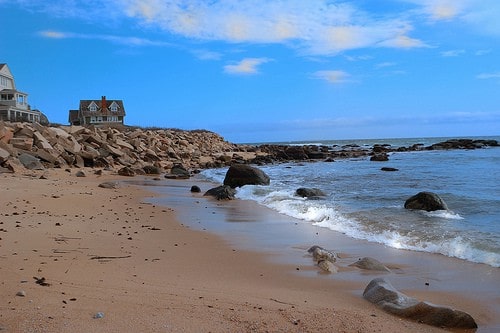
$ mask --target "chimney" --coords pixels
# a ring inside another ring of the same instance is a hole
[[[101,101],[101,111],[104,112],[105,112],[107,108],[106,101],[106,96],[102,96]]]

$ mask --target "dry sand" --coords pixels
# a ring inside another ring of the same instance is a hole
[[[397,318],[380,310],[360,297],[364,285],[360,280],[330,279],[295,273],[297,267],[291,263],[279,264],[269,261],[265,252],[253,252],[235,247],[233,243],[207,232],[195,230],[177,219],[180,209],[189,209],[184,205],[165,207],[149,203],[144,198],[154,195],[145,188],[125,183],[116,189],[99,188],[98,184],[111,180],[123,181],[124,177],[108,174],[97,176],[89,169],[85,170],[87,177],[76,177],[74,173],[56,169],[42,172],[30,172],[24,175],[0,174],[0,332],[319,332],[442,332],[444,330]],[[481,325],[489,326],[494,320],[487,306],[452,297],[465,311],[472,314]],[[299,267],[307,272],[318,268]],[[94,318],[99,313],[103,314],[103,318]]]

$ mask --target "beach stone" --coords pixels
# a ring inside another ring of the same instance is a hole
[[[124,167],[120,169],[119,168],[118,173],[119,175],[124,176],[132,177],[135,176],[135,171],[129,167]]]
[[[118,188],[118,184],[117,182],[113,182],[109,181],[110,182],[104,182],[99,184],[98,187],[110,189],[114,189]]]
[[[85,175],[84,171],[80,170],[76,172],[75,176],[78,177],[86,177],[86,173]]]
[[[328,261],[332,263],[336,262],[338,255],[337,253],[327,250],[317,245],[314,245],[308,249],[308,253],[312,254],[314,260],[317,262],[324,260]]]
[[[298,196],[308,198],[314,198],[323,197],[327,195],[321,190],[316,188],[298,188],[295,193]]]
[[[193,185],[190,190],[191,192],[196,193],[200,193],[201,191],[200,187],[199,187],[195,185]]]
[[[104,318],[104,313],[102,312],[98,312],[92,317],[95,319],[99,319]]]
[[[404,208],[409,209],[421,210],[430,211],[443,210],[447,210],[448,208],[446,204],[437,194],[430,192],[419,192],[419,193],[407,199],[404,205]]]
[[[317,264],[319,268],[323,269],[321,270],[327,273],[337,273],[338,271],[337,267],[330,261],[328,260],[319,260]]]
[[[427,303],[408,296],[396,290],[389,282],[382,278],[375,278],[368,284],[363,293],[363,297],[367,300],[377,305],[386,311],[400,317],[409,319],[437,327],[448,328],[474,329],[478,326],[472,316],[462,311],[451,309],[452,308]]]
[[[377,260],[373,258],[369,257],[365,257],[360,259],[356,262],[349,265],[350,266],[358,267],[358,268],[366,270],[379,271],[390,272],[390,271],[387,267]]]
[[[216,187],[208,190],[204,195],[205,196],[211,196],[217,199],[218,200],[231,200],[235,198],[236,191],[232,188],[228,186],[223,185],[223,186]]]
[[[44,168],[39,159],[31,155],[24,153],[23,153],[18,156],[18,159],[25,168],[32,170],[43,170]]]
[[[16,296],[20,297],[24,297],[26,296],[26,292],[23,290],[21,290],[17,292],[16,295]]]
[[[157,175],[161,174],[161,169],[159,167],[150,165],[147,165],[143,167],[143,172],[144,170],[145,174],[152,175]]]
[[[383,167],[382,166],[381,171],[385,171],[390,172],[399,171],[399,169],[391,167]]]
[[[269,176],[259,169],[248,165],[240,164],[233,164],[228,170],[226,174],[224,179],[223,184],[231,187],[232,188],[240,187],[246,185],[270,185],[270,180]]]

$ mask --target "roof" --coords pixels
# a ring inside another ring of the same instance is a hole
[[[125,111],[122,100],[110,100],[106,99],[106,104],[105,108],[108,110],[102,110],[102,101],[103,100],[100,99],[96,100],[80,100],[80,105],[79,109],[82,113],[86,113],[90,112],[88,109],[89,105],[93,102],[97,105],[98,109],[97,112],[100,113],[106,113],[111,112],[109,109],[113,102],[117,104],[118,105],[118,109],[115,113],[114,111],[113,114],[120,115],[125,115]]]

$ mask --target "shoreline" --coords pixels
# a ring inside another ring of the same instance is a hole
[[[26,174],[0,174],[3,192],[0,203],[4,208],[0,228],[0,273],[3,277],[0,292],[0,330],[8,332],[140,332],[235,332],[322,332],[326,331],[365,332],[375,331],[444,332],[440,329],[404,320],[386,313],[357,295],[361,282],[306,276],[317,270],[313,266],[296,271],[297,264],[276,258],[273,250],[251,251],[245,246],[241,249],[235,246],[244,243],[245,239],[236,237],[232,241],[211,231],[196,230],[183,219],[186,213],[195,214],[189,192],[190,181],[168,181],[189,195],[176,197],[177,204],[163,206],[150,202],[151,198],[159,198],[159,194],[145,186],[128,184],[130,179],[111,174],[95,175],[92,169],[84,168],[88,176],[80,178],[61,169],[30,171]],[[493,322],[489,314],[475,314],[482,309],[475,302],[464,302],[479,324],[479,332],[486,332]],[[197,214],[199,220],[208,218],[223,219],[225,207],[209,212]],[[104,189],[97,186],[104,181],[117,181],[121,186],[117,189]],[[255,219],[235,209],[232,218]],[[37,284],[33,277],[44,278],[49,285]],[[147,177],[134,177],[133,183],[149,181]],[[200,204],[209,206],[209,200],[194,197]],[[102,319],[93,317],[102,312]],[[268,214],[264,209],[255,213]],[[25,296],[15,296],[23,290]],[[176,191],[169,191],[171,199]]]

